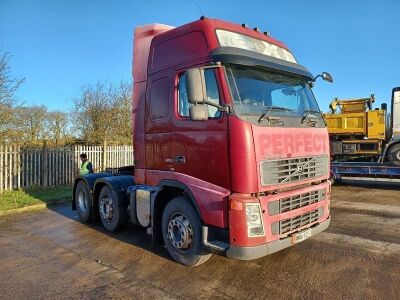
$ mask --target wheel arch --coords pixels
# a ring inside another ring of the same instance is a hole
[[[185,184],[179,181],[173,180],[161,180],[158,186],[160,190],[157,194],[156,199],[157,197],[159,192],[165,188],[169,188],[175,190],[181,190],[182,192],[194,207],[201,220],[203,220],[203,218],[200,209],[196,200],[192,192],[189,187]]]
[[[153,239],[155,241],[162,241],[162,235],[161,229],[162,221],[162,214],[167,204],[173,199],[179,196],[183,196],[193,207],[197,213],[200,219],[200,222],[203,223],[203,218],[200,211],[199,207],[193,194],[189,188],[184,183],[174,180],[161,180],[158,185],[159,189],[153,199],[152,209]]]

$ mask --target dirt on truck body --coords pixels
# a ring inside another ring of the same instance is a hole
[[[122,298],[147,298],[176,299],[189,298],[264,299],[268,298],[381,299],[396,299],[400,293],[400,204],[398,196],[399,191],[376,188],[334,186],[331,205],[332,224],[326,231],[295,246],[254,261],[238,261],[215,255],[207,263],[195,268],[188,268],[172,261],[163,246],[153,246],[143,229],[127,226],[121,233],[108,233],[97,223],[88,225],[78,222],[75,212],[71,211],[69,206],[59,206],[41,211],[0,218],[0,294],[3,299],[40,298],[90,298],[99,297]]]

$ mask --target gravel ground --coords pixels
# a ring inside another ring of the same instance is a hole
[[[396,212],[400,212],[400,192],[392,187],[382,188],[343,186],[333,186],[332,207],[332,222],[327,231],[288,249],[254,261],[237,261],[214,255],[207,263],[195,268],[187,268],[171,261],[164,247],[151,245],[151,241],[144,230],[128,226],[123,232],[112,234],[105,232],[99,224],[86,225],[78,222],[75,214],[67,204],[35,212],[28,212],[0,218],[0,299],[72,298],[90,299],[99,297],[114,298],[166,298],[182,299],[187,298],[206,299],[210,298],[267,299],[307,298],[312,299],[398,299],[400,291],[400,217]]]

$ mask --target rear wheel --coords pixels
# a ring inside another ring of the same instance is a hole
[[[389,148],[387,156],[388,160],[396,165],[400,165],[400,144],[397,144]]]
[[[127,213],[126,208],[121,202],[117,195],[109,186],[105,185],[100,192],[98,205],[100,218],[103,225],[106,230],[112,232],[116,231],[122,228],[126,224],[128,217]]]
[[[199,216],[191,204],[188,203],[184,197],[177,197],[169,202],[163,211],[162,220],[162,233],[164,242],[171,257],[177,262],[187,266],[194,266],[199,265],[207,261],[211,256],[211,254],[205,252],[203,248],[201,236],[201,224]]]
[[[87,222],[90,220],[91,210],[92,209],[90,201],[90,196],[89,189],[86,183],[82,180],[78,182],[78,183],[75,190],[75,203],[77,211],[79,218],[82,222]]]

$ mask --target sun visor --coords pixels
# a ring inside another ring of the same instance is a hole
[[[307,77],[311,80],[315,77],[304,67],[304,66],[281,59],[251,51],[234,47],[219,47],[212,50],[211,55],[214,61],[219,61],[227,63],[231,63],[243,65],[254,66],[259,66],[264,67],[278,71],[282,72],[291,73]]]

